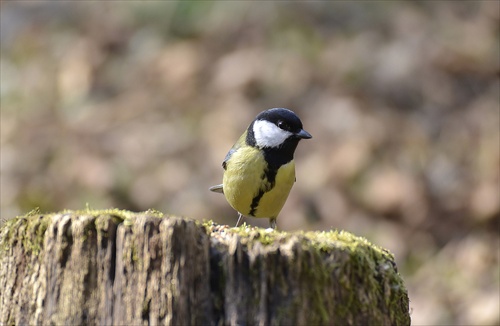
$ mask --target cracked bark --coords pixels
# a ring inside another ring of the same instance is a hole
[[[96,211],[91,213],[73,212],[58,214],[28,216],[15,219],[3,225],[0,230],[0,324],[143,324],[193,325],[204,324],[339,324],[343,325],[374,324],[408,325],[410,321],[407,294],[391,256],[362,241],[353,246],[339,240],[329,243],[329,247],[316,247],[309,236],[298,234],[279,235],[267,244],[260,240],[267,235],[256,231],[243,235],[232,233],[228,227],[202,225],[190,220],[173,217],[160,218],[147,213],[127,213],[127,217],[117,214]]]

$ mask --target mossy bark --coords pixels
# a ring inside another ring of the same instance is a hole
[[[35,214],[10,220],[0,228],[0,324],[169,324],[173,325],[224,324],[256,324],[405,325],[410,325],[407,293],[390,253],[346,232],[286,233],[246,227],[234,228],[163,215],[155,212],[133,213],[117,210],[72,212],[44,215]]]

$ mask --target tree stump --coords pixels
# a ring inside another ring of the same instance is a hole
[[[101,324],[238,325],[242,324],[287,325],[410,325],[407,293],[390,252],[370,244],[367,240],[342,231],[289,233],[244,226],[235,228],[170,216],[151,211],[138,213],[116,210],[97,211],[88,210],[41,215],[36,213],[7,221],[0,230],[0,324]]]

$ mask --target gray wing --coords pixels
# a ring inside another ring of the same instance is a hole
[[[229,151],[226,155],[226,156],[222,164],[222,167],[226,170],[227,163],[235,152],[237,151],[245,144],[246,140],[247,132],[245,132],[238,140]]]
[[[227,163],[231,157],[241,146],[241,141],[245,141],[244,140],[246,136],[245,132],[240,138],[236,144],[230,149],[226,155],[222,164],[222,166],[225,171],[227,167]],[[224,193],[223,190],[223,184],[219,184],[221,185],[216,185],[209,188],[210,191],[220,193]]]
[[[222,166],[226,171],[226,166],[227,162],[230,158],[235,151],[236,153],[237,148],[236,146],[232,146],[234,147],[230,149],[225,158],[222,164]],[[218,184],[220,185],[216,185],[209,188],[210,191],[219,193],[223,193],[223,184]]]
[[[226,166],[227,162],[231,157],[237,150],[240,147],[233,146],[226,155],[224,160],[222,164],[222,168],[223,166],[224,170],[226,170]]]
[[[234,147],[230,149],[225,158],[222,164],[222,166],[226,171],[226,164],[227,162],[235,151],[237,150],[236,146],[232,146]],[[220,185],[215,185],[209,188],[210,191],[218,193],[224,193],[223,190],[223,184],[218,184]]]

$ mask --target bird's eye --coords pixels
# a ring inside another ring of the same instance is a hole
[[[282,121],[278,121],[277,125],[278,125],[279,128],[285,130],[289,130],[290,128],[288,124],[286,122]]]

